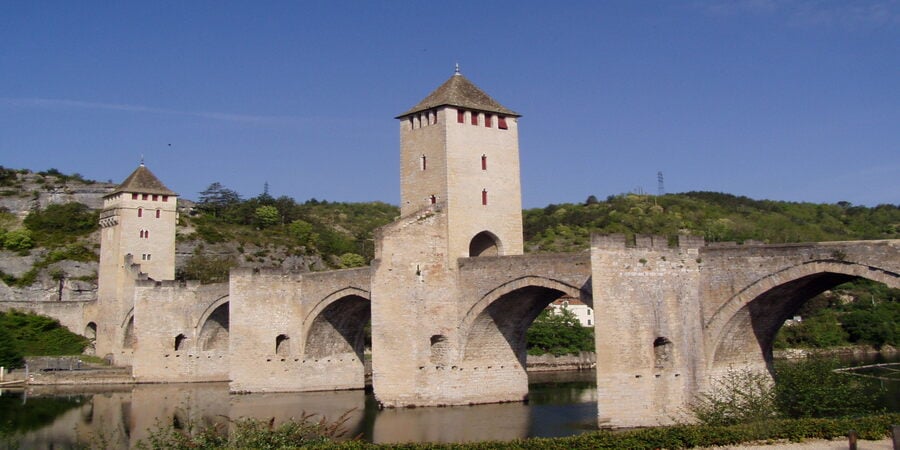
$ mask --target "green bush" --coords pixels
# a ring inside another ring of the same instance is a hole
[[[4,233],[2,237],[2,244],[6,249],[14,251],[21,251],[30,249],[34,247],[34,241],[32,238],[32,233],[26,229],[19,229],[15,230],[11,230]]]
[[[345,424],[352,409],[332,422],[323,417],[315,421],[313,415],[303,413],[299,418],[274,426],[275,418],[265,421],[257,419],[247,418],[230,421],[230,427],[224,427],[220,424],[197,428],[189,423],[186,430],[179,430],[172,427],[158,427],[150,432],[148,439],[139,443],[137,448],[166,449],[285,449],[307,447],[327,443],[342,437],[346,434]]]
[[[25,225],[33,234],[37,245],[52,247],[69,243],[74,236],[85,235],[95,230],[98,226],[98,213],[89,209],[86,205],[79,203],[68,203],[64,204],[54,204],[41,211],[32,211],[24,220]]]
[[[80,354],[89,343],[87,338],[73,333],[61,325],[56,319],[31,313],[26,313],[15,310],[0,313],[0,329],[5,331],[9,335],[9,339],[0,339],[0,354],[31,356],[71,355]],[[20,365],[13,365],[10,367],[17,367]]]
[[[850,416],[877,412],[878,397],[885,392],[877,390],[863,378],[835,372],[841,365],[837,358],[814,355],[799,361],[777,361],[775,367],[775,390],[778,408],[785,416],[797,418],[807,417],[820,418]]]
[[[743,423],[754,422],[770,419],[779,415],[776,405],[776,394],[771,377],[766,373],[757,372],[747,369],[742,370],[730,369],[721,379],[715,381],[712,387],[707,391],[700,394],[689,406],[689,412],[701,423],[709,425],[731,425]]]

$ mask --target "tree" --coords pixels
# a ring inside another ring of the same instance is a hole
[[[202,211],[211,213],[213,216],[217,216],[225,209],[240,202],[240,195],[235,191],[227,188],[219,182],[214,182],[201,192],[199,197],[198,206]]]
[[[551,353],[557,356],[568,354],[576,354],[582,351],[593,351],[594,347],[593,330],[581,325],[574,313],[565,308],[556,311],[544,309],[526,332],[528,354],[535,355]]]
[[[266,228],[277,224],[280,222],[281,218],[280,214],[277,208],[273,206],[266,205],[256,208],[254,215],[254,220],[260,228]]]
[[[10,333],[5,325],[0,327],[0,366],[8,368],[15,368],[21,366],[23,355],[20,348],[18,347],[17,342]]]
[[[300,245],[303,245],[309,247],[315,245],[317,237],[313,230],[313,225],[303,220],[298,219],[291,222],[288,227],[289,234],[298,240]]]
[[[364,257],[358,254],[349,252],[341,255],[340,260],[341,268],[348,268],[361,267],[366,265],[366,261]]]

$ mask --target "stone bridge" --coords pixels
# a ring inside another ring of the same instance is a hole
[[[807,300],[826,290],[856,278],[866,278],[900,289],[900,240],[770,245],[703,245],[702,241],[682,237],[677,247],[669,248],[666,238],[638,237],[635,247],[626,246],[624,236],[594,236],[592,244],[592,280],[595,311],[599,410],[600,420],[616,426],[654,425],[669,422],[684,412],[684,407],[693,396],[730,367],[766,368],[770,366],[772,342],[777,331]]]

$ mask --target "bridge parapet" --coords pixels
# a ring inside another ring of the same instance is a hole
[[[679,235],[673,240],[669,236],[657,235],[645,235],[641,234],[635,235],[634,242],[629,242],[625,234],[607,234],[609,235],[596,234],[592,235],[591,247],[596,249],[603,250],[623,250],[627,248],[650,249],[655,249],[659,250],[671,248],[674,241],[675,247],[682,248],[699,248],[707,245],[703,236]]]

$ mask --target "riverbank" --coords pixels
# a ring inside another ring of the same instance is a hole
[[[778,359],[799,359],[814,355],[827,355],[841,357],[851,357],[858,358],[881,355],[895,355],[900,353],[900,349],[887,345],[878,348],[868,345],[855,345],[821,349],[792,348],[773,351],[773,358]]]

